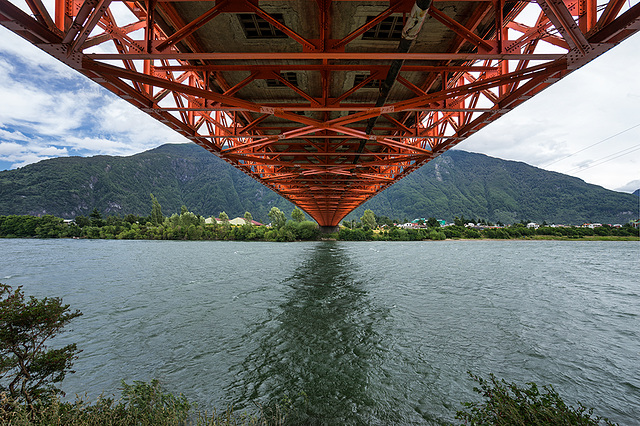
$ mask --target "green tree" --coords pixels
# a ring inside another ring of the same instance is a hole
[[[164,217],[162,213],[161,206],[156,197],[152,194],[149,195],[151,195],[152,203],[152,209],[150,219],[151,219],[151,223],[157,226],[162,224],[164,221]]]
[[[300,223],[304,221],[305,220],[305,216],[304,212],[297,207],[295,207],[292,212],[291,214],[291,218],[296,222]]]
[[[53,385],[62,381],[67,373],[71,371],[71,367],[79,351],[74,343],[59,349],[48,349],[46,342],[58,335],[72,319],[82,315],[80,311],[70,311],[68,305],[62,304],[61,298],[50,298],[38,299],[32,296],[26,301],[21,286],[14,290],[10,285],[0,284],[0,392],[5,392],[15,400],[32,406],[36,399],[44,398],[62,392]]]
[[[250,212],[246,211],[244,215],[244,219],[246,224],[248,225],[252,225],[253,223],[253,218]]]
[[[63,222],[63,219],[59,218],[52,215],[45,215],[40,219],[40,223],[36,229],[36,235],[40,237],[55,238],[64,236],[66,226]]]
[[[229,218],[227,214],[224,211],[219,213],[219,218],[223,225],[228,225],[229,223]]]
[[[104,225],[104,221],[102,220],[102,216],[100,212],[95,207],[90,215],[91,222],[91,226],[100,227]]]
[[[189,212],[188,208],[184,205],[182,205],[181,208],[181,213],[180,213],[181,215],[185,214]]]
[[[311,240],[316,239],[319,234],[319,229],[317,223],[313,221],[308,221],[307,220],[300,222],[293,222],[295,231],[296,239],[305,240]]]
[[[439,228],[440,226],[440,224],[436,218],[430,217],[427,221],[426,223],[429,228]]]
[[[379,225],[394,226],[394,221],[392,220],[387,216],[379,216],[375,215],[376,223]]]
[[[91,226],[91,220],[85,216],[79,215],[80,216],[76,216],[75,220],[74,220],[77,226],[81,228],[85,226]]]
[[[363,215],[361,219],[363,226],[367,226],[371,229],[373,229],[377,227],[375,216],[372,210],[366,209],[368,210],[365,210]]]
[[[131,214],[127,214],[124,219],[124,221],[130,224],[132,224],[138,222],[140,218],[138,216]]]
[[[279,229],[285,225],[286,221],[286,217],[284,213],[278,208],[274,206],[274,208],[273,206],[268,214],[268,215],[271,221],[272,226],[277,229]]]

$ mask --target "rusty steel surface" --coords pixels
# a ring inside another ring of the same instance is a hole
[[[294,0],[264,1],[253,0],[179,1],[53,0],[46,5],[40,0],[25,0],[24,4],[0,0],[1,24],[296,204],[323,226],[334,226],[356,207],[560,79],[640,30],[640,3],[623,0],[543,0],[433,1],[415,40],[401,48],[401,30],[409,19],[415,1]],[[392,85],[386,92],[381,88],[395,66]]]

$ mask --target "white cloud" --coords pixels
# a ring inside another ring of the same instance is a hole
[[[16,155],[18,153],[22,152],[25,146],[14,142],[0,142],[0,158],[7,158],[12,155]]]
[[[29,128],[34,133],[44,136],[61,137],[82,126],[85,122],[86,116],[92,112],[93,106],[100,96],[98,92],[89,88],[79,75],[65,78],[60,82],[60,75],[52,72],[38,76],[32,75],[28,78],[22,78],[21,71],[3,66],[0,70],[0,98],[4,100],[0,105],[0,126],[15,128]]]
[[[639,189],[640,189],[640,179],[636,179],[636,180],[631,181],[621,187],[617,188],[618,191],[627,192],[634,192]]]
[[[56,158],[51,156],[40,156],[36,154],[32,153],[25,153],[25,155],[21,156],[19,160],[14,163],[11,168],[14,169],[20,168],[30,164],[36,163],[47,159]]]
[[[69,156],[67,148],[61,148],[50,145],[44,145],[36,141],[30,141],[24,144],[12,142],[4,142],[0,141],[0,161],[5,161],[12,164],[11,169],[17,168],[46,159]]]
[[[137,109],[74,71],[67,73],[68,68],[3,28],[0,33],[0,83],[0,160],[14,168],[56,156],[81,155],[132,155],[158,146],[169,141],[186,142],[184,138]]]
[[[634,70],[640,68],[640,33],[636,35],[521,105],[460,144],[458,148],[481,153],[505,159],[520,161],[551,170],[574,175],[592,183],[611,189],[618,189],[626,182],[640,178],[640,155],[636,152],[602,161],[613,154],[628,151],[640,143],[640,127],[631,128],[640,123],[640,76]]]
[[[100,132],[108,132],[121,138],[125,139],[129,142],[145,149],[173,140],[175,141],[188,142],[185,138],[129,104],[113,96],[96,111],[97,125]]]
[[[28,141],[29,139],[30,138],[20,132],[11,132],[4,129],[0,128],[0,144],[3,141],[11,140],[16,141]],[[20,145],[16,143],[12,144],[15,145],[20,146]]]
[[[39,150],[39,155],[44,156],[56,157],[59,156],[67,156],[68,152],[66,148],[60,148],[53,146],[48,146],[50,147],[45,147]]]
[[[140,152],[137,146],[133,147],[126,142],[104,138],[94,137],[85,137],[81,138],[71,137],[67,141],[68,145],[79,151],[82,150],[87,150],[93,154],[91,155],[107,155],[122,156],[131,155]]]

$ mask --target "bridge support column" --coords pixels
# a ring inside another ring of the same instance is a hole
[[[320,233],[323,234],[327,234],[334,233],[339,231],[339,226],[319,226]]]

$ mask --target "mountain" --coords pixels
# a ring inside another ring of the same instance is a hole
[[[0,172],[0,215],[17,214],[51,214],[66,218],[89,214],[95,207],[104,214],[125,214],[148,215],[151,209],[150,192],[157,197],[166,216],[179,211],[183,204],[196,214],[208,216],[224,211],[231,217],[241,216],[248,210],[256,220],[265,221],[272,206],[276,206],[288,214],[293,208],[292,204],[205,150],[193,144],[170,144],[128,157],[98,156],[89,158],[71,157],[47,160],[15,170]],[[365,209],[371,209],[378,215],[404,220],[420,217],[432,217],[452,221],[455,215],[511,223],[523,220],[554,223],[577,224],[586,222],[625,223],[639,215],[637,196],[608,190],[573,177],[542,170],[520,162],[508,161],[453,149],[437,158],[370,200],[348,217],[361,217]]]
[[[502,160],[484,155],[457,150],[450,150],[369,201],[352,213],[360,217],[367,207],[375,212],[388,212],[387,216],[400,219],[432,216],[440,219],[451,220],[454,216],[485,219],[493,222],[512,223],[522,220],[563,224],[581,224],[586,222],[625,223],[640,215],[637,197],[631,194],[613,191],[587,183],[580,179],[554,172],[547,171],[519,162]]]
[[[637,189],[637,190],[633,192],[633,195],[639,196],[640,198],[640,189]]]
[[[179,213],[182,205],[186,205],[193,213],[209,216],[225,211],[230,217],[243,216],[246,211],[250,211],[256,220],[266,220],[268,212],[274,205],[286,212],[294,209],[292,204],[223,161],[195,144],[168,144],[142,153],[127,157],[102,156],[88,157],[68,157],[46,160],[14,170],[0,172],[0,215],[15,214],[28,214],[33,215],[52,214],[59,217],[72,218],[78,215],[89,215],[95,206],[104,215],[118,214],[122,216],[130,213],[143,216],[149,215],[151,210],[151,192],[156,196],[162,207],[163,214]]]

